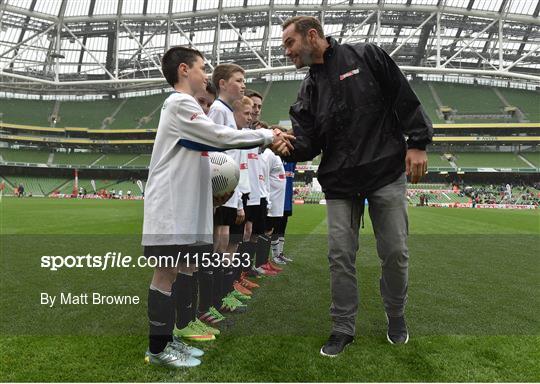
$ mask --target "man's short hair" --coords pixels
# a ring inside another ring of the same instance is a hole
[[[253,102],[249,97],[245,96],[244,95],[241,99],[234,101],[232,105],[233,107],[233,109],[235,109],[243,105],[247,105],[251,107],[252,107],[254,103]]]
[[[246,89],[244,95],[250,98],[253,97],[257,97],[261,99],[261,101],[263,100],[263,96],[258,92],[254,90],[248,89]]]
[[[324,32],[322,26],[320,22],[317,18],[309,16],[296,16],[287,19],[282,25],[282,29],[285,30],[289,25],[294,24],[296,32],[300,33],[303,37],[307,37],[307,32],[311,29],[315,29],[321,38],[325,38]]]
[[[183,63],[187,65],[191,68],[198,57],[205,59],[200,51],[191,48],[180,46],[176,46],[170,48],[164,55],[162,59],[162,70],[166,80],[173,87],[178,81],[178,66]]]
[[[230,79],[234,73],[239,72],[245,74],[244,68],[236,64],[228,63],[224,64],[217,65],[214,69],[212,76],[212,82],[216,89],[218,94],[220,90],[219,83],[222,79],[226,81]]]

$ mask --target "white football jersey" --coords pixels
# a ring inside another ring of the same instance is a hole
[[[284,210],[285,191],[286,185],[286,177],[284,168],[281,159],[269,149],[266,149],[262,155],[268,165],[269,170],[268,175],[268,181],[267,185],[269,189],[269,199],[268,197],[269,205],[268,216],[273,217],[279,217],[283,216]]]
[[[211,119],[217,124],[228,126],[232,129],[237,130],[234,114],[232,108],[221,99],[216,99],[209,109],[208,117]],[[222,205],[225,207],[234,208],[242,208],[241,195],[239,185],[235,189],[234,193],[228,201]],[[241,159],[241,151],[237,149],[233,149],[224,152],[235,160],[236,164],[240,167]]]
[[[249,199],[247,205],[249,206],[256,205],[260,205],[261,193],[260,185],[259,180],[259,176],[261,172],[261,168],[259,160],[259,148],[254,148],[252,149],[246,150],[247,156],[247,163],[249,179],[250,190]],[[242,131],[254,131],[251,129],[245,129]]]
[[[231,148],[242,148],[270,144],[273,139],[272,132],[233,130],[228,127],[216,124],[204,114],[202,109],[193,97],[185,93],[175,92],[166,99],[161,110],[161,115],[152,153],[145,193],[142,245],[179,245],[199,243],[213,243],[213,215],[212,192],[208,151]]]

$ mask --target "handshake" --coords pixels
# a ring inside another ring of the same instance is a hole
[[[276,155],[283,156],[289,156],[291,152],[294,148],[291,142],[295,140],[295,135],[283,132],[279,129],[273,129],[274,139],[272,143],[269,147]]]

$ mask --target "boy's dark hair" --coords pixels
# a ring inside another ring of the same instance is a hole
[[[217,96],[217,92],[215,87],[212,82],[208,81],[210,82],[207,83],[206,92],[214,96],[215,99]]]
[[[309,16],[297,16],[287,19],[282,25],[282,29],[285,30],[289,25],[294,24],[295,28],[295,31],[302,35],[303,37],[307,37],[307,33],[310,29],[314,29],[317,31],[319,38],[325,38],[324,32],[322,26],[320,22],[317,18]]]
[[[177,72],[179,64],[184,63],[190,67],[192,67],[198,56],[204,60],[202,53],[197,50],[191,48],[179,46],[175,46],[170,48],[164,55],[162,59],[162,70],[166,80],[173,87],[178,81],[178,74]]]
[[[263,100],[263,96],[258,92],[254,90],[248,89],[246,89],[244,93],[245,95],[246,96],[251,98],[252,97],[257,97],[261,99],[262,102]]]
[[[219,85],[220,80],[225,80],[225,81],[229,80],[234,73],[239,72],[245,74],[244,69],[240,66],[232,63],[223,64],[217,65],[214,69],[212,76],[212,82],[216,89],[218,94],[220,90]]]
[[[263,121],[257,121],[256,120],[255,125],[262,128],[268,129],[270,125],[267,122]]]

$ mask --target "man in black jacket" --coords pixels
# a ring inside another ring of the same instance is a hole
[[[318,172],[318,178],[327,199],[329,259],[330,266],[332,302],[330,312],[333,321],[332,334],[319,353],[325,356],[335,356],[354,340],[358,300],[355,261],[358,248],[358,232],[366,198],[377,242],[377,249],[382,268],[380,290],[388,321],[387,340],[393,344],[405,344],[409,337],[404,315],[404,310],[407,298],[408,273],[406,175],[415,183],[427,172],[426,145],[431,142],[433,131],[431,123],[406,79],[392,59],[380,48],[372,44],[340,45],[332,38],[325,38],[321,24],[314,17],[298,16],[284,21],[282,39],[286,55],[298,69],[309,65],[309,71],[301,85],[297,100],[290,109],[290,116],[296,138],[293,151],[286,161],[308,161],[323,152]]]

